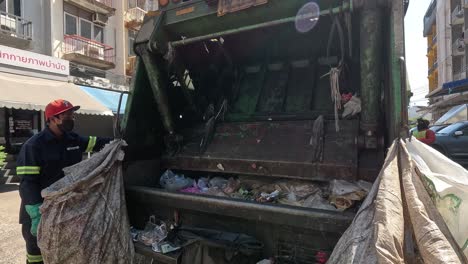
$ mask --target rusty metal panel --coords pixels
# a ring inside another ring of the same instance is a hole
[[[175,156],[163,158],[163,167],[174,169],[221,172],[243,174],[262,175],[276,177],[296,178],[314,180],[327,180],[338,179],[353,180],[357,179],[357,150],[358,120],[341,121],[341,131],[337,134],[333,122],[325,122],[325,130],[323,162],[315,161],[315,146],[309,144],[312,134],[313,121],[281,121],[238,123],[222,123],[217,126],[213,139],[203,154],[199,154],[199,143],[202,138],[192,136],[192,140],[186,143],[180,152]]]
[[[344,232],[352,221],[355,214],[351,212],[341,212],[281,205],[264,204],[227,198],[179,193],[169,192],[161,189],[135,186],[127,186],[126,191],[127,199],[136,204],[153,204],[156,206],[167,207],[200,212],[210,214],[243,219],[263,223],[301,228],[323,232],[340,233]]]

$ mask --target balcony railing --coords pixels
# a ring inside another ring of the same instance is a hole
[[[452,25],[464,24],[464,9],[459,6],[459,5],[455,7],[456,8],[452,11],[452,15],[451,17],[452,21]]]
[[[135,7],[130,9],[125,13],[125,25],[128,27],[126,28],[137,29],[140,27],[143,22],[144,16],[148,12],[138,7]]]
[[[62,47],[62,51],[64,55],[69,54],[80,54],[87,57],[100,60],[111,63],[114,63],[115,59],[115,53],[114,48],[105,44],[92,40],[76,35],[65,35]]]
[[[0,12],[0,31],[7,34],[11,35],[11,36],[27,40],[32,40],[32,32],[33,28],[32,26],[32,22],[26,20],[18,16],[1,11]]]

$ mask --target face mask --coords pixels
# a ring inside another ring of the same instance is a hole
[[[62,123],[58,125],[57,125],[60,130],[65,133],[67,132],[71,132],[73,130],[74,126],[74,120],[70,119],[64,119],[66,120],[62,120]]]

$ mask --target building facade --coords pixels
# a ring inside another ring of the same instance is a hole
[[[128,57],[128,34],[125,25],[125,15],[128,10],[127,0],[0,0],[0,94],[0,145],[6,146],[9,153],[14,155],[28,138],[44,128],[45,124],[43,109],[48,102],[55,98],[64,98],[82,106],[77,118],[77,131],[84,135],[111,136],[113,132],[113,115],[111,110],[103,103],[84,90],[84,86],[120,91],[128,91],[128,78],[126,72]],[[14,175],[14,157],[10,166]],[[5,178],[0,177],[0,184]]]
[[[429,87],[429,94],[427,95],[434,120],[436,120],[452,107],[459,104],[468,102],[468,95],[465,94],[465,87],[468,91],[467,66],[468,57],[466,53],[468,40],[467,32],[468,26],[468,17],[464,15],[468,13],[468,1],[464,0],[432,0],[424,17],[424,28],[423,33],[427,40],[428,79]]]

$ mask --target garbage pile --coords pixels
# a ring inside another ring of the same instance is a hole
[[[356,202],[363,200],[370,191],[372,184],[362,180],[354,183],[341,180],[334,180],[329,183],[315,183],[296,180],[283,180],[274,182],[270,182],[244,177],[230,177],[227,179],[219,176],[211,177],[201,177],[197,179],[192,179],[181,174],[177,174],[170,170],[166,170],[162,175],[160,179],[160,184],[165,190],[193,194],[208,195],[252,201],[262,203],[272,203],[311,208],[329,210],[343,211],[354,206]]]
[[[150,216],[149,220],[142,231],[132,227],[130,233],[134,242],[139,243],[151,248],[155,252],[162,254],[167,254],[173,252],[176,254],[181,254],[182,264],[197,264],[214,263],[218,264],[229,263],[248,263],[246,262],[231,262],[234,258],[239,259],[259,259],[263,251],[264,244],[253,237],[245,234],[222,231],[211,229],[186,226],[174,221],[168,221],[156,220],[155,216]],[[218,254],[200,254],[200,251],[210,252],[211,250],[218,251]],[[215,256],[222,256],[222,259],[216,259]]]

